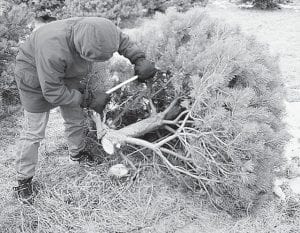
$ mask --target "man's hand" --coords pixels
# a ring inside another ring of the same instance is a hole
[[[97,96],[94,96],[91,101],[88,107],[93,110],[100,114],[101,113],[102,113],[106,105],[110,100],[110,95],[107,94],[102,92],[103,93],[97,93]]]
[[[135,63],[135,75],[139,76],[138,77],[138,81],[143,82],[154,77],[157,70],[155,67],[154,63],[144,58],[139,58]]]
[[[97,112],[98,113],[102,113],[106,105],[109,101],[111,96],[103,92],[98,92],[95,97],[90,91],[86,90],[85,89],[82,93],[82,98],[83,98],[81,106],[83,108],[89,108]]]

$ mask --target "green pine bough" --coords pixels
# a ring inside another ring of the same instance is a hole
[[[272,55],[266,45],[258,42],[255,38],[245,35],[237,28],[211,18],[200,9],[189,10],[185,13],[179,13],[172,9],[163,14],[157,14],[153,20],[145,22],[141,27],[127,31],[131,36],[164,73],[158,74],[155,80],[145,86],[136,82],[130,84],[113,94],[112,100],[105,112],[105,119],[100,119],[100,116],[94,116],[103,147],[109,154],[121,152],[126,156],[126,145],[151,151],[153,156],[159,156],[160,160],[168,169],[169,174],[189,180],[190,187],[196,187],[202,189],[214,206],[225,210],[234,215],[242,215],[254,209],[272,192],[273,181],[277,172],[284,163],[283,150],[289,137],[282,119],[284,112],[284,87],[276,56]],[[123,58],[117,57],[107,64],[110,69],[103,72],[103,68],[95,67],[90,77],[90,88],[107,90],[116,84],[107,76],[118,76],[123,81],[133,76],[132,66]],[[102,83],[97,82],[99,76]]]
[[[0,118],[5,117],[10,114],[10,109],[14,106],[19,102],[19,96],[16,84],[14,78],[14,74],[15,58],[17,54],[20,41],[23,40],[30,33],[31,29],[25,25],[29,25],[32,19],[32,15],[24,4],[16,5],[9,1],[1,1],[0,6],[1,6],[0,19]]]

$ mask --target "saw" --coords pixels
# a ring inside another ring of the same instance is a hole
[[[125,85],[138,79],[138,76],[137,75],[130,78],[131,79],[126,80],[123,82],[110,89],[107,91],[106,90],[106,94],[110,94],[114,92],[119,89]]]
[[[138,79],[138,76],[136,75],[130,78],[131,79],[126,80],[123,82],[122,82],[114,87],[106,91],[106,94],[110,94],[114,92],[119,89],[125,85],[134,81]],[[164,77],[166,74],[166,72],[159,71],[161,70],[158,68],[156,68],[156,77],[158,73],[161,73]]]

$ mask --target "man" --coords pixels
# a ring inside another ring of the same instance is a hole
[[[139,81],[144,81],[153,77],[156,71],[154,64],[146,59],[144,53],[117,27],[107,19],[95,17],[84,17],[80,18],[72,18],[49,23],[39,28],[31,34],[25,43],[21,45],[16,61],[15,77],[18,87],[22,105],[24,109],[24,124],[17,152],[16,166],[18,185],[14,189],[19,199],[24,202],[33,202],[32,179],[38,159],[38,149],[41,141],[44,137],[50,109],[59,106],[65,122],[65,130],[67,138],[70,158],[72,161],[83,162],[89,164],[93,162],[92,156],[85,150],[84,133],[84,117],[82,107],[88,107],[101,114],[109,98],[107,94],[101,93],[93,98],[80,89],[80,80],[86,76],[93,62],[106,61],[111,58],[114,52],[118,52],[128,58],[135,67],[135,71]]]

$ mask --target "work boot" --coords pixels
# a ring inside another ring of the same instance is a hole
[[[13,187],[13,189],[15,193],[16,198],[24,204],[33,204],[34,200],[34,193],[32,183],[32,177],[30,178],[25,179],[21,180],[18,180],[18,185],[17,187]]]
[[[93,155],[85,149],[84,149],[78,153],[78,154],[70,156],[70,161],[73,163],[77,163],[77,162],[81,165],[88,167],[95,165],[95,161]]]

